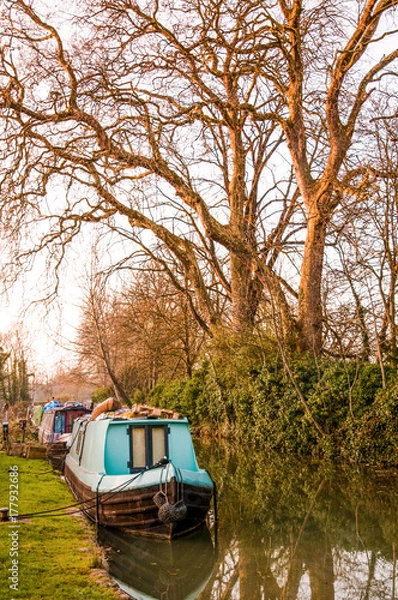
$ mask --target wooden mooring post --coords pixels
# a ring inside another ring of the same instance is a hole
[[[4,508],[0,508],[0,522],[5,522],[9,520],[9,518],[8,514],[9,508],[7,507],[2,507]]]

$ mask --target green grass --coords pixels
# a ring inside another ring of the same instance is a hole
[[[116,596],[112,589],[100,586],[93,576],[93,570],[100,565],[100,552],[93,539],[92,531],[84,520],[62,514],[62,516],[31,517],[30,522],[21,522],[18,529],[14,528],[15,523],[8,522],[0,524],[0,599],[5,600],[77,600],[83,597],[92,600],[115,600]],[[61,479],[55,476],[47,462],[40,460],[29,460],[0,453],[0,507],[8,507],[12,501],[20,515],[73,505],[75,500]],[[13,558],[11,554],[14,548],[19,553],[13,559],[18,561],[18,591],[10,589],[12,582],[9,578]],[[11,494],[15,493],[9,473],[9,467],[18,467],[18,477],[13,479],[18,482],[18,497],[11,498]],[[17,539],[12,548],[12,539],[9,534],[18,531]]]

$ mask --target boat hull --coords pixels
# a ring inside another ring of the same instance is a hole
[[[74,496],[82,505],[82,509],[87,517],[99,525],[123,529],[135,534],[166,539],[171,539],[185,534],[198,528],[205,522],[212,498],[212,489],[206,486],[199,486],[179,481],[174,477],[167,483],[167,500],[170,506],[181,505],[186,507],[186,512],[182,519],[169,522],[164,522],[159,516],[161,511],[156,501],[156,497],[160,490],[163,495],[166,487],[159,484],[117,491],[97,492],[81,480],[73,469],[66,462],[64,475],[66,481]]]
[[[58,441],[60,442],[50,443],[45,445],[47,459],[54,470],[63,471],[64,467],[65,459],[68,451],[67,442],[65,441]]]

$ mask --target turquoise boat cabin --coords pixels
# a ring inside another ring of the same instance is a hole
[[[195,453],[187,419],[150,417],[130,417],[129,412],[117,413],[110,415],[104,414],[94,420],[84,416],[74,424],[71,440],[71,446],[65,462],[65,479],[77,499],[82,502],[83,509],[89,518],[101,525],[118,527],[142,534],[170,538],[198,528],[205,520],[214,491],[214,484],[206,470],[199,467]]]

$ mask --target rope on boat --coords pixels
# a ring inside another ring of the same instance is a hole
[[[40,511],[33,513],[22,514],[15,517],[15,519],[19,520],[34,517],[42,517],[50,515],[53,516],[65,516],[64,511],[72,508],[79,507],[75,512],[77,513],[81,510],[85,511],[96,506],[97,500],[97,496],[95,496],[89,500],[81,501],[62,507]],[[137,478],[150,469],[157,468],[163,464],[160,460],[159,462],[145,470],[135,474],[132,478],[105,493],[100,499],[100,503],[104,503],[108,501],[116,494],[132,483]],[[55,513],[61,513],[59,514],[53,514]]]

